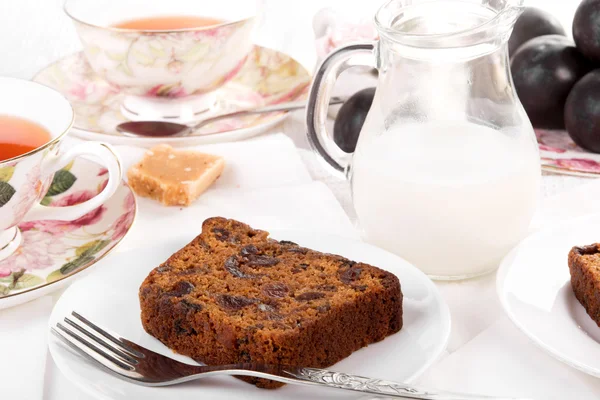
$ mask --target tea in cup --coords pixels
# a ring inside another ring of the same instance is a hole
[[[28,153],[45,144],[51,140],[51,136],[47,129],[41,125],[28,119],[7,114],[0,114],[0,162]]]
[[[82,42],[87,60],[98,75],[127,95],[122,106],[123,114],[132,119],[193,119],[196,114],[210,109],[216,102],[215,91],[234,77],[243,66],[253,47],[253,34],[258,6],[254,0],[193,1],[185,0],[121,0],[117,2],[109,0],[66,0],[65,11],[71,18]]]
[[[37,83],[11,78],[0,78],[0,260],[7,258],[19,247],[21,236],[17,225],[24,220],[74,220],[99,207],[113,195],[121,182],[122,172],[119,158],[109,146],[101,143],[84,143],[65,151],[61,149],[63,141],[72,125],[74,116],[70,103],[58,92]],[[108,171],[109,180],[105,188],[95,197],[81,204],[64,207],[48,207],[38,204],[50,187],[55,172],[63,168],[79,156],[90,156],[98,160]]]

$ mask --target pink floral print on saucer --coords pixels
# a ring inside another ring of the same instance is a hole
[[[86,60],[85,56],[80,52],[62,59],[44,69],[33,80],[50,87],[64,94],[72,104],[76,114],[74,129],[90,133],[97,133],[97,140],[121,135],[116,129],[117,125],[128,120],[121,114],[121,104],[125,95],[116,87],[96,75]],[[234,78],[216,92],[220,107],[228,112],[238,109],[254,107],[296,100],[304,98],[311,79],[310,73],[300,64],[289,56],[271,49],[255,46]],[[216,122],[197,131],[194,136],[235,131],[263,125],[269,125],[273,120],[281,119],[283,114],[269,114]]]
[[[96,209],[73,221],[25,221],[18,225],[22,235],[22,243],[14,254],[0,262],[0,301],[3,297],[14,296],[62,280],[87,268],[110,252],[125,236],[132,226],[137,208],[133,193],[124,181],[112,198]],[[54,208],[79,204],[95,196],[103,190],[108,178],[106,169],[93,162],[81,158],[56,173],[41,203]]]

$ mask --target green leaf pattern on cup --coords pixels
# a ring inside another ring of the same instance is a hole
[[[6,205],[12,198],[16,192],[16,191],[9,183],[2,181],[0,181],[0,208]]]
[[[40,204],[44,206],[49,206],[52,202],[52,198],[66,192],[76,183],[77,177],[70,172],[73,162],[62,169],[56,172],[53,179],[51,184],[45,196],[41,201]]]
[[[53,197],[58,195],[64,193],[72,187],[77,179],[69,170],[62,169],[57,171],[54,177],[51,185],[45,197]]]
[[[8,183],[14,174],[15,170],[15,166],[8,166],[0,168],[0,181]]]

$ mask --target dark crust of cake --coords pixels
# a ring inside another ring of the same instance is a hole
[[[322,368],[330,366],[347,357],[353,352],[399,331],[402,326],[402,294],[398,278],[393,274],[363,263],[356,263],[340,256],[316,252],[289,242],[270,239],[267,232],[256,230],[242,223],[222,218],[212,218],[204,221],[201,235],[151,272],[141,286],[139,293],[142,323],[145,330],[174,351],[209,365],[218,365],[251,362]],[[283,384],[263,379],[241,378],[259,387],[276,388]]]
[[[588,314],[596,323],[600,328],[600,245],[595,244],[593,245],[573,248],[569,254],[568,261],[571,277],[571,284],[575,295],[578,300],[583,306]]]

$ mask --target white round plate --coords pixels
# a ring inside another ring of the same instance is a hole
[[[510,319],[536,344],[556,358],[571,366],[591,375],[600,377],[600,329],[587,314],[576,298],[572,290],[567,259],[569,251],[574,247],[600,242],[600,214],[570,220],[551,229],[535,233],[524,241],[504,259],[498,273],[497,289],[501,302]]]
[[[431,280],[413,266],[398,257],[370,245],[347,239],[310,232],[288,231],[271,232],[271,237],[295,241],[304,246],[331,253],[341,254],[349,258],[379,266],[397,275],[401,282],[403,294],[404,326],[400,332],[355,353],[332,368],[339,371],[384,379],[406,382],[412,381],[434,362],[445,348],[450,331],[450,316],[448,308]],[[194,363],[191,359],[177,355],[145,332],[141,326],[138,296],[139,286],[150,271],[190,241],[191,237],[175,237],[170,241],[136,251],[115,255],[86,279],[77,282],[64,293],[55,306],[49,322],[50,327],[75,310],[94,322],[152,350],[188,363]],[[149,388],[122,381],[73,353],[50,334],[49,347],[56,364],[66,377],[83,390],[99,399],[123,400],[128,399],[169,399],[188,400],[209,399],[229,399],[243,396],[244,400],[261,399],[357,398],[355,394],[324,389],[302,387],[289,385],[273,391],[260,389],[231,377],[219,377],[166,388]]]

